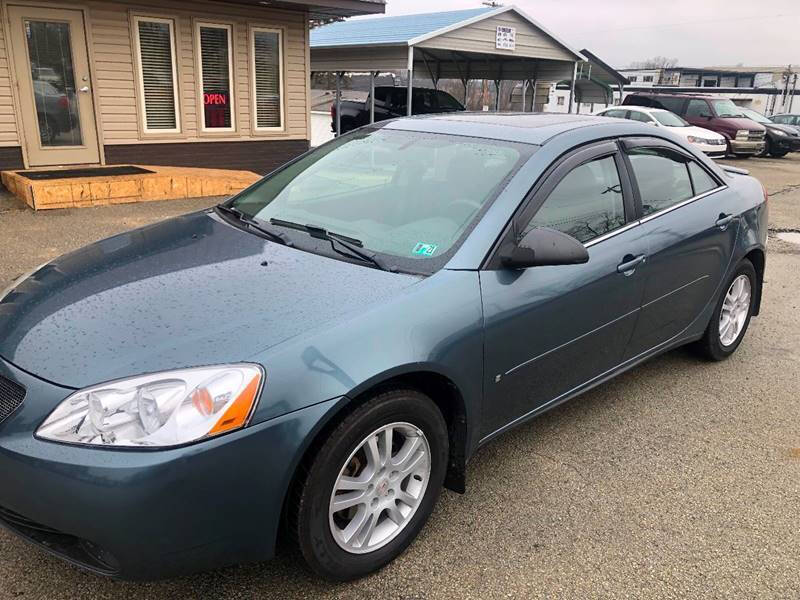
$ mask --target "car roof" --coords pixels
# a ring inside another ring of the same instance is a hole
[[[466,136],[541,145],[557,135],[589,127],[613,126],[615,122],[604,116],[551,113],[500,113],[478,112],[461,112],[399,118],[382,122],[376,126],[391,129]],[[651,131],[646,125],[640,123],[644,131]]]
[[[694,99],[703,99],[707,100],[716,99],[727,99],[725,98],[718,98],[710,94],[696,93],[670,92],[635,92],[631,94],[631,96],[650,97],[673,97],[681,99],[683,98]]]
[[[662,108],[648,107],[636,105],[618,105],[616,106],[609,107],[600,112],[606,112],[611,110],[634,111],[639,111],[649,113],[654,113],[658,112],[663,113],[669,113],[673,112]]]

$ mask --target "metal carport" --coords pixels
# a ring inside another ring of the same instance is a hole
[[[493,80],[498,88],[502,80],[523,81],[523,95],[529,87],[542,93],[546,88],[538,84],[558,82],[568,78],[572,83],[573,91],[578,65],[585,58],[516,7],[508,6],[401,16],[368,18],[335,23],[311,31],[311,72],[336,72],[337,133],[341,131],[340,121],[341,79],[345,72],[371,72],[371,92],[378,72],[406,72],[408,83],[408,115],[412,114],[412,98],[414,73],[430,77],[436,88],[440,79],[459,79],[466,89],[471,79]],[[534,98],[534,109],[547,101],[545,96]],[[371,114],[374,121],[374,94],[370,93],[372,100]]]

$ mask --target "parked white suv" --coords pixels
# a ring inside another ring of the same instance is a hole
[[[723,158],[726,154],[726,140],[722,135],[704,128],[693,126],[679,116],[667,110],[635,106],[622,106],[604,109],[595,114],[602,116],[621,118],[644,122],[659,127],[666,127],[672,132],[682,137],[707,155],[714,158]]]

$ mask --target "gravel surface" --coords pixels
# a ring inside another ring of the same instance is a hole
[[[390,599],[547,597],[586,598],[675,597],[800,598],[800,427],[800,346],[799,299],[800,247],[771,237],[762,315],[754,320],[738,353],[725,363],[710,365],[683,349],[661,356],[504,436],[480,450],[469,465],[467,495],[444,492],[433,517],[416,543],[397,561],[376,575],[351,584],[333,585],[312,578],[290,552],[269,563],[238,567],[176,580],[145,584],[112,582],[75,569],[0,530],[0,598],[386,598]],[[17,274],[55,255],[105,235],[211,204],[211,200],[147,204],[35,214],[6,199],[0,202],[0,287]],[[731,161],[760,178],[769,191],[772,228],[800,228],[800,154],[781,159]]]

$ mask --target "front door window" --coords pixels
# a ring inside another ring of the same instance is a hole
[[[79,114],[77,108],[78,100],[76,89],[71,48],[70,28],[68,23],[25,20],[24,24],[40,141],[42,146],[77,146],[82,144],[82,137]]]

